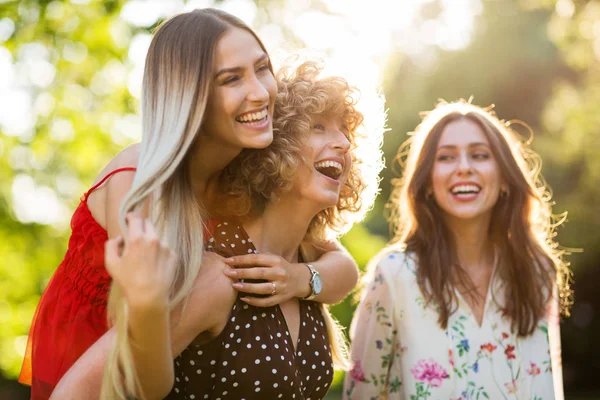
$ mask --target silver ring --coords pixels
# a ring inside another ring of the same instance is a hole
[[[276,294],[276,284],[273,282],[269,282],[272,284],[273,288],[272,292],[269,294],[272,296]]]

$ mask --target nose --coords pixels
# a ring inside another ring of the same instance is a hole
[[[335,129],[332,133],[334,137],[334,139],[332,142],[332,146],[337,150],[343,153],[344,154],[348,152],[350,148],[350,142],[347,137],[345,133],[338,129]]]
[[[261,104],[267,102],[269,99],[269,92],[262,81],[255,75],[254,75],[248,84],[248,88],[247,99],[252,102],[261,103]]]
[[[458,171],[459,174],[468,174],[472,173],[472,167],[468,154],[464,153],[462,153],[459,158]]]

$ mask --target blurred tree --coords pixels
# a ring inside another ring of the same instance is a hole
[[[548,177],[555,189],[557,203],[569,212],[569,223],[559,232],[564,244],[583,248],[584,252],[576,257],[573,266],[575,273],[575,303],[571,318],[564,323],[562,329],[565,386],[575,392],[598,394],[600,386],[596,378],[600,372],[600,364],[597,360],[600,353],[600,343],[592,338],[600,336],[600,299],[595,283],[600,281],[600,271],[597,267],[600,256],[600,213],[598,209],[600,202],[600,159],[598,155],[600,148],[600,117],[598,113],[600,106],[600,1],[544,0],[523,0],[522,5],[527,8],[548,10],[552,16],[546,27],[547,37],[559,48],[562,61],[573,71],[574,77],[558,79],[553,82],[551,99],[546,103],[541,115],[541,123],[546,134],[541,142],[540,150],[552,172]]]
[[[120,149],[140,138],[138,97],[140,66],[135,64],[139,52],[145,53],[150,31],[162,20],[140,20],[133,24],[123,18],[122,10],[129,3],[125,0],[86,1],[45,1],[23,0],[0,2],[0,71],[6,72],[6,76],[0,78],[0,105],[16,104],[17,115],[0,111],[0,174],[4,179],[0,180],[0,249],[3,253],[3,260],[0,264],[0,375],[15,380],[19,373],[30,324],[40,296],[65,252],[69,233],[69,219],[81,196],[104,166]],[[373,243],[367,248],[355,246],[355,255],[365,263],[383,244],[359,229],[351,235],[358,242]],[[258,9],[255,25],[265,26],[280,17],[286,1],[268,1],[269,7]],[[281,26],[282,33],[293,47],[302,47],[302,42],[294,37],[289,27]],[[351,317],[351,306],[337,306],[347,325]],[[8,398],[9,394],[2,391],[4,380],[0,380],[0,398]],[[324,6],[315,0],[313,6],[324,10]]]
[[[3,254],[0,271],[0,372],[14,380],[19,371],[29,326],[40,295],[65,252],[69,230],[69,217],[79,198],[108,160],[131,139],[127,130],[127,121],[137,113],[137,104],[127,91],[128,45],[136,30],[119,18],[119,10],[125,1],[86,2],[22,0],[0,3],[0,59],[8,60],[8,83],[13,76],[13,87],[1,81],[0,104],[21,103],[21,115],[0,114],[0,220],[0,250]],[[32,100],[33,108],[26,106]]]
[[[138,110],[139,77],[140,65],[135,63],[137,53],[145,52],[150,30],[158,23],[155,19],[132,24],[121,16],[127,0],[42,0],[0,1],[0,210],[0,352],[0,374],[14,380],[18,374],[28,330],[39,297],[67,248],[69,215],[104,164],[125,145],[139,138]],[[600,345],[591,338],[600,336],[600,306],[594,283],[600,279],[595,263],[599,256],[600,214],[593,206],[599,204],[600,188],[596,183],[600,174],[598,116],[600,101],[600,1],[542,0],[483,0],[470,46],[458,51],[443,51],[432,46],[419,55],[391,54],[384,82],[390,128],[384,147],[388,169],[384,171],[381,196],[364,224],[355,228],[342,240],[362,268],[389,238],[382,208],[388,197],[396,149],[420,121],[418,112],[431,109],[439,97],[449,100],[474,96],[474,103],[484,105],[495,103],[498,114],[505,119],[522,119],[531,125],[536,135],[533,147],[545,160],[544,174],[556,193],[556,212],[568,210],[570,223],[558,233],[561,243],[587,250],[573,261],[579,283],[573,317],[563,325],[563,343],[567,392],[580,388],[598,391],[595,375],[600,371],[598,361]],[[287,2],[283,0],[254,0],[257,5],[255,24],[263,36],[279,34],[295,48],[304,45],[282,18],[291,6],[329,11],[323,1]],[[445,0],[423,1],[421,20],[438,18]],[[349,324],[354,307],[349,299],[333,308],[344,327]],[[0,378],[0,399],[10,398],[11,394],[4,389],[6,381]],[[7,104],[14,105],[19,113],[6,113]]]

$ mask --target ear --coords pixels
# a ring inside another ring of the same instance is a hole
[[[500,187],[500,194],[505,197],[508,197],[510,193],[510,191],[508,183],[504,182],[503,182]]]

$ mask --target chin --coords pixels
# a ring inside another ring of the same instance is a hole
[[[268,131],[270,132],[261,133],[249,140],[244,144],[244,148],[255,149],[263,149],[269,146],[273,141],[273,131]]]
[[[483,210],[452,210],[450,211],[446,210],[445,213],[449,216],[455,219],[460,220],[468,221],[469,220],[474,220],[478,218],[484,217],[487,213]]]

